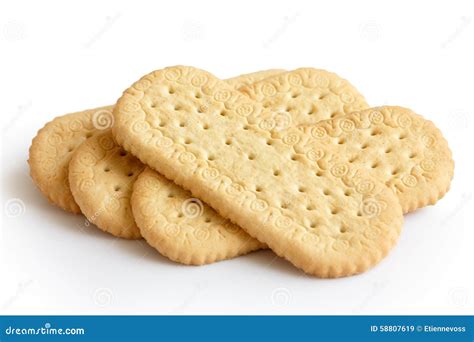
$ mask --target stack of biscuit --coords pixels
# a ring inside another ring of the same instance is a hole
[[[223,81],[209,73],[192,67],[177,66],[155,71],[143,77],[126,90],[115,105],[64,115],[49,122],[39,131],[30,148],[29,162],[32,179],[50,202],[70,212],[81,213],[99,228],[117,237],[128,239],[144,239],[164,256],[179,263],[201,265],[235,257],[263,248],[269,248],[308,274],[324,278],[347,276],[364,272],[381,261],[395,245],[401,232],[404,214],[437,202],[448,191],[455,168],[447,142],[432,122],[406,108],[394,106],[370,107],[354,86],[334,73],[312,68],[303,68],[292,71],[266,70]]]

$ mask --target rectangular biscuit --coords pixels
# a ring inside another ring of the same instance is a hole
[[[48,130],[44,129],[40,132],[33,142],[33,147],[40,146],[32,149],[30,160],[36,160],[38,156],[43,158],[36,164],[45,164],[46,160],[44,152],[48,146],[48,137],[53,135],[63,148],[59,149],[54,146],[48,147],[54,151],[60,150],[61,154],[55,153],[57,161],[54,168],[50,168],[49,173],[55,174],[54,183],[50,183],[47,188],[49,192],[55,191],[68,199],[75,207],[75,212],[82,212],[88,220],[104,231],[121,238],[141,238],[141,234],[135,222],[131,212],[130,202],[133,184],[138,175],[144,167],[137,158],[123,152],[113,139],[110,128],[113,124],[112,107],[110,106],[68,115],[57,118],[47,125]],[[241,75],[224,81],[230,86],[236,89],[277,74],[283,70],[273,69]],[[263,244],[255,242],[247,244],[250,252]],[[165,207],[170,203],[160,203],[161,208]],[[245,235],[243,241],[247,241],[251,238]],[[32,163],[32,176],[36,168]],[[246,247],[241,247],[242,252],[247,252]],[[39,145],[38,140],[43,141]]]
[[[363,272],[380,261],[394,245],[400,233],[403,216],[398,200],[392,191],[376,180],[371,180],[374,185],[370,192],[361,194],[354,190],[354,184],[347,184],[336,174],[317,175],[309,161],[295,152],[290,142],[283,138],[273,137],[270,131],[262,129],[261,122],[271,114],[261,104],[237,92],[210,74],[190,67],[174,67],[156,71],[144,77],[125,92],[118,102],[114,111],[116,121],[113,130],[114,136],[122,146],[153,168],[205,201],[221,214],[236,223],[250,234],[266,244],[277,253],[308,273],[321,277],[337,277]],[[361,173],[367,180],[372,178]],[[310,211],[309,206],[318,209]]]

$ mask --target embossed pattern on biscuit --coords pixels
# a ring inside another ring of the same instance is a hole
[[[222,217],[211,208],[191,194],[151,169],[147,167],[140,175],[135,183],[131,201],[134,216],[141,233],[148,243],[155,248],[163,255],[174,261],[192,265],[201,265],[235,257],[266,247],[264,244],[253,238],[240,228]]]
[[[313,124],[323,120],[343,116],[352,112],[361,110],[369,107],[364,98],[353,85],[333,73],[323,70],[311,68],[301,68],[273,76],[246,86],[239,90],[248,95],[251,99],[262,104],[267,110],[259,124],[262,129],[276,132],[299,124]]]
[[[402,208],[405,213],[436,203],[449,189],[454,170],[454,163],[446,140],[432,122],[406,108],[384,106],[353,113],[337,119],[323,121],[315,125],[303,126],[278,133],[281,138],[293,147],[294,151],[308,160],[322,177],[326,172],[341,178],[347,183],[354,183],[358,192],[367,191],[374,186],[362,180],[358,175],[360,172],[368,170],[373,177],[383,182],[397,194]]]
[[[265,70],[241,75],[224,80],[229,86],[240,91],[241,89],[254,83],[265,79],[271,77],[273,77],[286,71],[282,69],[269,69]]]
[[[34,182],[51,203],[65,210],[78,214],[80,213],[80,209],[73,197],[69,187],[68,172],[68,167],[71,156],[78,146],[88,138],[101,131],[112,127],[113,123],[112,106],[106,106],[60,116],[49,122],[41,129],[33,140],[29,153],[30,174]],[[226,80],[231,87],[241,87],[277,74],[284,70],[272,69],[242,75]]]
[[[68,166],[72,155],[76,148],[84,141],[103,129],[110,128],[113,123],[112,106],[106,106],[66,115],[56,118],[48,123],[41,129],[33,140],[29,152],[29,157],[28,161],[30,168],[30,173],[34,182],[51,203],[58,206],[63,209],[74,213],[79,214],[81,210],[74,200],[70,190],[68,178]]]
[[[82,212],[89,221],[101,229],[115,236],[130,239],[137,239],[142,237],[133,217],[130,202],[134,182],[145,166],[136,158],[122,149],[114,140],[110,128],[95,135],[80,145],[74,153],[69,166],[69,180],[72,193]]]
[[[384,185],[363,174],[375,187],[363,195],[355,190],[353,185],[344,183],[341,177],[329,173],[319,177],[309,161],[295,152],[286,140],[271,136],[271,128],[261,124],[269,114],[262,105],[235,91],[209,73],[189,67],[171,67],[148,74],[127,90],[119,100],[114,111],[116,122],[112,132],[120,144],[147,164],[208,203],[223,216],[230,219],[259,240],[268,244],[271,249],[308,273],[321,277],[340,277],[363,272],[379,262],[395,244],[399,236],[403,219],[401,208],[394,193]]]

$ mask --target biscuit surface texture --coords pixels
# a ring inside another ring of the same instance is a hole
[[[122,149],[114,140],[110,128],[91,137],[77,148],[69,164],[69,181],[72,193],[82,212],[88,220],[103,230],[115,236],[130,239],[137,239],[142,237],[133,217],[130,202],[134,182],[145,166],[136,158]]]
[[[398,197],[405,214],[422,207],[435,204],[449,189],[454,170],[454,164],[449,147],[440,130],[430,121],[406,108],[390,106],[384,106],[352,113],[343,117],[324,121],[314,125],[290,129],[279,135],[284,139],[292,140],[294,151],[304,155],[313,162],[314,168],[320,172],[339,172],[349,179],[354,179],[361,170],[368,170],[371,176],[385,183]],[[307,139],[300,138],[299,131],[307,132]],[[329,165],[339,165],[336,170],[330,170]],[[359,184],[359,188],[370,187],[370,184]]]
[[[228,85],[235,89],[240,90],[247,86],[270,77],[273,77],[286,71],[282,69],[270,69],[266,70],[250,73],[241,75],[224,80]]]
[[[241,255],[257,249],[265,247],[265,245],[252,238],[237,226],[222,218],[204,203],[197,199],[193,199],[191,195],[163,177],[157,174],[152,178],[153,172],[149,171],[143,174],[139,179],[146,178],[150,180],[137,182],[134,187],[134,193],[132,204],[135,219],[145,239],[154,247],[172,260],[188,264],[204,264]],[[323,87],[312,84],[305,94],[300,88],[309,87],[310,79],[325,77],[333,82],[333,87],[339,86],[340,92],[344,90],[353,92],[358,100],[354,106],[344,109],[366,107],[365,102],[355,89],[346,82],[335,75],[322,70],[310,69],[303,69],[290,73],[291,77],[297,76],[301,73],[305,74],[306,84],[296,84],[293,90],[299,92],[301,96],[292,102],[293,106],[305,107],[309,101],[313,100],[313,96],[308,96],[309,92],[314,91],[318,94],[324,92]],[[268,70],[226,80],[226,83],[236,89],[243,89],[264,78],[274,82],[278,74],[285,72],[281,70]],[[326,112],[337,112],[345,104],[341,101],[327,101],[325,105]],[[200,221],[186,215],[186,207],[197,210],[204,216]],[[307,122],[297,116],[298,111],[293,111],[286,123],[292,125],[299,122]],[[199,232],[207,232],[212,236],[208,239],[196,239],[200,234],[194,234],[199,224]],[[144,186],[153,180],[156,184],[154,188],[148,188]],[[310,117],[314,121],[323,116],[320,111],[317,115]],[[278,109],[282,104],[275,101],[271,104]],[[277,100],[281,102],[288,100],[284,95]],[[173,199],[166,198],[166,193],[172,193]],[[279,128],[283,127],[283,121],[279,121]],[[291,115],[296,115],[295,119],[291,119]],[[306,112],[302,117],[306,119]]]
[[[109,128],[113,125],[112,106],[106,106],[64,115],[56,118],[44,126],[33,140],[29,153],[30,174],[34,182],[51,203],[65,210],[75,213],[80,213],[80,209],[73,197],[69,187],[68,172],[69,161],[74,151],[83,141],[97,133]],[[227,80],[228,84],[236,89],[277,74],[284,70],[272,69],[241,75]]]
[[[208,206],[174,183],[147,167],[140,175],[135,183],[131,202],[135,219],[145,240],[162,254],[174,261],[186,264],[201,265],[235,257],[266,247],[265,245],[247,234],[244,230],[225,219]]]
[[[319,175],[309,160],[294,151],[292,138],[271,137],[273,128],[262,123],[269,115],[261,103],[248,98],[206,72],[189,67],[171,67],[148,74],[123,93],[114,110],[115,120],[113,131],[115,138],[124,148],[140,158],[145,163],[205,201],[225,217],[233,221],[259,240],[306,272],[321,277],[339,277],[363,272],[380,261],[395,244],[399,236],[403,219],[401,208],[394,193],[383,184],[361,172],[360,179],[374,184],[370,191],[359,193],[354,182],[347,182],[338,171]],[[338,169],[336,165],[328,165],[329,169]],[[308,133],[300,132],[304,137]]]
[[[29,152],[29,157],[28,161],[30,168],[30,173],[34,182],[51,203],[65,210],[75,213],[80,213],[80,210],[74,199],[70,190],[68,179],[68,166],[72,155],[76,148],[84,141],[102,130],[110,127],[113,121],[112,110],[112,106],[106,106],[65,115],[57,118],[48,123],[41,129],[33,140]]]
[[[302,124],[313,124],[323,120],[342,116],[346,114],[368,108],[368,104],[358,90],[347,81],[335,74],[324,70],[311,68],[302,68],[278,74],[242,87],[240,90],[268,110],[260,120],[260,128],[274,132]]]
[[[71,191],[76,202],[87,219],[101,229],[117,237],[129,239],[137,239],[141,237],[140,231],[136,224],[132,214],[130,201],[134,182],[144,167],[142,163],[132,155],[125,152],[113,139],[110,129],[98,133],[75,149],[73,156],[69,164],[69,180]],[[280,70],[268,70],[246,74],[224,81],[234,87],[239,87],[275,74],[281,72]],[[256,242],[245,233],[240,231],[239,239],[244,236],[243,241],[238,241],[242,246],[238,249],[227,248],[229,256],[233,252],[241,254],[253,250],[262,243]],[[164,210],[168,206],[168,202],[158,203]],[[222,247],[228,247],[235,242],[231,239],[228,245]],[[243,244],[246,240],[251,240],[251,244]]]

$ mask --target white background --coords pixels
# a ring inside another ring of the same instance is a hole
[[[19,1],[2,2],[0,9],[0,91],[2,131],[2,234],[0,288],[0,313],[17,314],[264,314],[474,314],[474,303],[473,148],[474,10],[472,1],[447,1],[443,6],[434,2],[396,1],[242,1],[116,1]],[[435,122],[447,137],[457,163],[451,191],[436,205],[406,216],[403,233],[397,246],[383,262],[365,274],[339,280],[323,280],[307,277],[287,262],[266,251],[202,267],[182,266],[169,261],[144,243],[119,240],[84,224],[84,218],[66,213],[49,205],[32,183],[27,168],[28,147],[37,130],[54,117],[70,112],[114,103],[123,90],[142,75],[156,69],[175,64],[186,64],[206,69],[223,78],[262,69],[310,66],[334,71],[354,84],[372,105],[392,104],[409,107]]]

